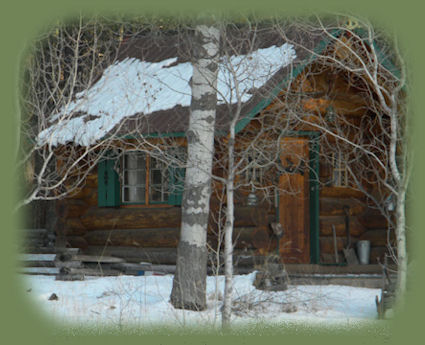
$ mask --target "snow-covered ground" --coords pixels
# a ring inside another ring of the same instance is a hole
[[[173,276],[125,276],[96,278],[87,276],[85,281],[76,281],[70,282],[56,281],[54,277],[31,275],[23,277],[23,283],[27,292],[41,309],[56,321],[87,326],[162,326],[206,326],[219,327],[221,322],[220,311],[222,294],[215,291],[223,291],[224,277],[207,277],[207,287],[208,309],[201,312],[186,311],[174,309],[169,302]],[[375,296],[380,294],[380,290],[374,289],[332,285],[324,286],[290,286],[288,290],[283,292],[267,292],[256,290],[252,285],[255,274],[234,276],[234,309],[232,321],[235,325],[256,322],[318,324],[341,326],[354,325],[375,320],[377,316]],[[58,300],[48,300],[54,292],[58,296]]]

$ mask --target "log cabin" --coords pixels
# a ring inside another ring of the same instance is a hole
[[[307,35],[289,30],[285,36],[265,33],[250,45],[240,39],[237,54],[225,55],[235,67],[238,61],[251,61],[240,74],[242,104],[236,128],[236,158],[246,163],[237,176],[234,237],[236,261],[249,257],[262,257],[278,250],[283,263],[344,264],[343,249],[364,239],[371,242],[370,264],[382,260],[393,240],[389,221],[370,200],[370,196],[379,192],[367,176],[360,176],[354,182],[351,178],[353,170],[348,164],[348,153],[332,149],[339,146],[326,124],[343,121],[347,137],[377,115],[371,112],[370,95],[363,92],[361,86],[350,73],[329,63],[324,57],[329,56],[343,60],[347,53],[338,43],[351,41],[344,32],[334,34],[335,41],[324,35]],[[190,108],[191,67],[187,44],[172,36],[165,36],[159,39],[141,37],[124,42],[119,57],[88,90],[82,92],[59,114],[66,120],[55,122],[38,137],[62,148],[68,146],[86,147],[102,141],[111,147],[113,154],[100,160],[76,192],[57,203],[59,221],[55,232],[64,238],[68,246],[81,248],[85,253],[123,257],[130,262],[147,261],[164,264],[175,264],[180,228],[184,165],[173,166],[148,148],[162,145],[180,157],[184,157]],[[225,151],[229,121],[236,110],[232,85],[225,83],[227,75],[224,68],[219,71],[215,150],[216,159],[213,171],[216,176],[225,177]],[[224,206],[222,185],[217,181],[213,184],[208,242],[213,251],[220,247],[220,212]],[[272,152],[268,147],[276,147],[275,158],[263,163],[246,152],[251,147]],[[285,234],[279,239],[275,237],[271,228],[272,223],[281,224]],[[252,144],[252,140],[271,142],[272,146]],[[368,166],[366,160],[360,167]]]

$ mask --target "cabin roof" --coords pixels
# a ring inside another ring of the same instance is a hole
[[[88,147],[108,135],[123,136],[153,136],[157,135],[182,136],[188,127],[191,96],[191,88],[192,66],[187,53],[190,49],[190,41],[187,37],[172,35],[158,37],[143,36],[125,41],[122,46],[117,60],[105,70],[102,75],[92,86],[76,95],[74,100],[49,117],[50,126],[39,134],[38,139],[39,143],[56,145],[72,143]],[[308,64],[315,58],[311,51],[320,51],[326,48],[328,42],[322,34],[305,34],[289,29],[285,36],[292,42],[303,43],[295,46],[291,44],[275,32],[261,32],[254,42],[251,37],[232,37],[238,44],[231,47],[233,53],[221,58],[219,64],[216,130],[225,130],[235,109],[237,100],[231,75],[226,67],[230,64],[235,67],[242,100],[242,113],[236,130],[242,129],[252,117],[266,107],[282,89],[285,82],[295,77]],[[220,47],[225,51],[230,51],[229,47]]]

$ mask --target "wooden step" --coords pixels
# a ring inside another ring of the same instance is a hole
[[[53,247],[41,246],[37,247],[33,246],[26,246],[20,250],[22,251],[20,252],[24,252],[28,254],[55,254],[56,252],[55,248]]]
[[[21,251],[27,254],[53,254],[65,252],[73,254],[77,254],[81,251],[80,248],[61,248],[42,246],[37,247],[33,246],[28,246],[24,248]]]
[[[83,265],[81,261],[54,261],[55,267],[61,268],[65,267],[70,268],[78,268],[83,267]]]
[[[73,256],[72,255],[72,260],[80,261],[84,262],[103,263],[124,263],[125,261],[124,259],[116,257],[108,256],[87,255],[83,254],[78,254]]]
[[[21,267],[56,267],[56,266],[54,261],[24,261],[23,263],[22,261]]]
[[[22,261],[54,261],[56,257],[56,254],[51,254],[47,253],[49,254],[21,254],[19,255],[19,259]]]
[[[118,270],[111,269],[87,268],[61,268],[58,273],[61,275],[66,275],[64,274],[73,275],[79,275],[81,274],[85,276],[117,276],[121,274],[122,273]]]
[[[59,268],[55,267],[22,267],[18,269],[18,272],[21,273],[33,275],[55,275],[59,273]]]

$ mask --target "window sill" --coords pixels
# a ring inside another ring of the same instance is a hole
[[[170,208],[175,207],[174,205],[164,204],[151,204],[147,205],[143,204],[123,204],[125,205],[120,205],[120,208]]]

